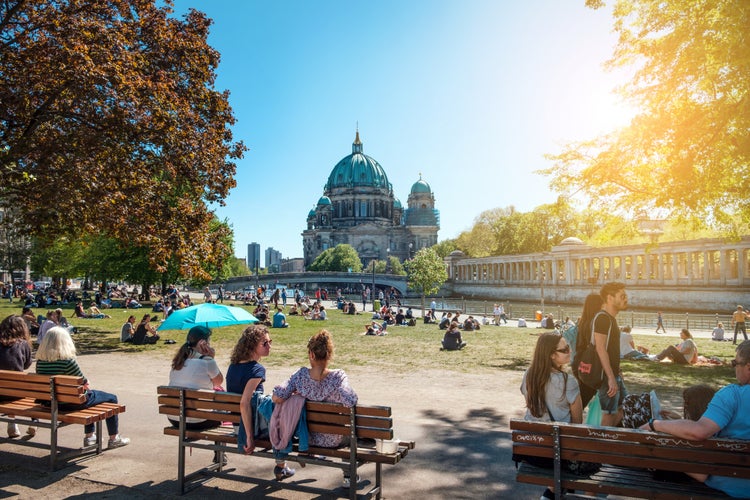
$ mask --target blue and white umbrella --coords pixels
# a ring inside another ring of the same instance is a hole
[[[205,326],[209,328],[215,328],[240,324],[255,323],[260,322],[257,318],[243,308],[211,303],[204,303],[177,310],[171,313],[168,317],[158,328],[158,330],[178,330],[189,329],[197,325]]]

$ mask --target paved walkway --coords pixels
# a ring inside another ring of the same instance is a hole
[[[520,415],[523,404],[518,390],[521,372],[498,372],[497,377],[452,374],[448,381],[440,371],[404,375],[391,375],[359,370],[346,370],[363,403],[391,404],[398,437],[416,441],[416,447],[399,465],[384,468],[386,498],[454,499],[503,498],[538,498],[541,489],[514,483],[515,470],[510,457],[509,419]],[[68,498],[156,499],[177,498],[176,470],[177,448],[175,440],[162,434],[165,418],[157,413],[155,388],[168,380],[169,360],[165,354],[127,353],[109,353],[79,356],[79,362],[94,387],[117,394],[128,410],[121,418],[121,433],[133,439],[130,446],[109,452],[56,472],[48,472],[45,451],[0,442],[0,496],[37,499]],[[214,479],[189,494],[186,498],[273,498],[306,499],[320,496],[268,489],[256,485]],[[340,486],[341,474],[338,470],[310,466],[299,470],[293,480],[331,488]],[[229,459],[230,466],[251,477],[272,478],[272,461],[232,455]],[[83,430],[74,426],[61,431],[61,440],[67,446],[80,446]],[[197,468],[211,460],[211,452],[195,449],[188,461],[189,467]],[[266,384],[271,387],[292,372],[295,367],[273,369]],[[372,480],[375,468],[369,465],[361,475],[364,481]],[[48,439],[48,431],[40,429],[35,441]],[[219,358],[220,366],[227,366],[228,360]]]

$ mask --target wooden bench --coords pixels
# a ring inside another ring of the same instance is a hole
[[[340,404],[307,401],[306,406],[308,429],[312,432],[320,432],[349,436],[352,445],[336,449],[312,447],[305,453],[299,453],[296,443],[288,461],[337,468],[345,471],[352,480],[348,492],[349,498],[357,498],[357,474],[362,465],[371,463],[375,464],[375,483],[365,494],[366,499],[374,496],[380,499],[382,492],[382,468],[383,464],[394,465],[401,461],[414,446],[414,442],[399,441],[396,453],[378,453],[374,447],[374,439],[393,439],[393,425],[390,407],[358,405],[351,409]],[[186,483],[199,476],[210,476],[284,487],[301,491],[320,493],[321,489],[303,485],[292,480],[283,483],[229,474],[222,463],[213,463],[187,476],[185,470],[185,449],[190,447],[213,450],[223,453],[243,454],[238,448],[233,426],[225,425],[214,429],[194,431],[185,429],[185,419],[189,417],[221,421],[238,425],[241,421],[240,404],[241,394],[185,389],[176,387],[162,386],[157,388],[159,412],[181,422],[179,428],[168,426],[164,428],[164,434],[178,437],[178,479],[181,495],[186,492]],[[270,441],[256,439],[256,448],[252,457],[274,458]],[[366,446],[362,440],[369,440],[370,445]],[[332,492],[326,491],[325,496],[330,496]]]
[[[80,405],[86,402],[84,379],[80,377],[58,375],[52,376],[0,370],[0,422],[14,422],[22,426],[29,425],[50,430],[50,444],[42,443],[38,438],[28,439],[11,439],[0,435],[0,442],[8,443],[50,450],[50,467],[53,471],[58,468],[58,464],[73,458],[102,453],[102,421],[111,416],[125,412],[125,405],[114,403],[101,403],[88,408],[77,410],[64,409],[66,404]],[[97,440],[96,444],[76,449],[64,448],[58,445],[58,429],[74,424],[79,425],[95,424]]]
[[[554,488],[557,498],[592,498],[581,494],[559,494],[563,489],[578,490],[593,494],[612,494],[640,498],[677,499],[712,499],[729,497],[681,473],[690,472],[750,479],[750,441],[721,439],[710,439],[703,441],[690,441],[661,433],[613,427],[591,427],[580,424],[567,424],[559,422],[530,422],[514,418],[510,423],[514,457],[546,457],[554,460],[554,469],[535,467],[524,462],[518,467],[516,481]],[[574,460],[604,464],[599,471],[588,476],[580,476],[569,472],[561,466],[561,460]]]

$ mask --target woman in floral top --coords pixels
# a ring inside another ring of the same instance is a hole
[[[273,393],[274,402],[278,404],[289,398],[292,394],[296,393],[311,401],[340,403],[348,407],[356,405],[358,399],[356,394],[349,384],[348,378],[345,372],[339,369],[329,369],[328,365],[333,356],[334,348],[331,334],[326,330],[322,330],[308,341],[308,352],[311,368],[301,367],[284,383],[275,387]],[[347,444],[340,435],[311,432],[309,442],[311,446],[334,448]]]

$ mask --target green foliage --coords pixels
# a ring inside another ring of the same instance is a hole
[[[447,281],[448,277],[443,260],[432,248],[423,248],[416,253],[415,257],[407,262],[408,280],[408,287],[420,293],[422,300],[422,309],[424,312],[425,304],[425,296],[433,294],[437,292],[443,284]]]
[[[457,239],[449,239],[441,241],[432,247],[435,251],[441,258],[445,258],[452,252],[458,249],[457,243]]]
[[[403,265],[398,258],[393,256],[389,256],[387,261],[387,265],[386,272],[390,274],[399,275],[406,275],[406,271]]]
[[[356,250],[350,244],[339,244],[332,248],[327,249],[322,252],[309,267],[309,271],[327,271],[348,272],[350,268],[352,272],[362,272],[362,263]]]
[[[248,276],[252,274],[252,273],[247,266],[245,258],[230,258],[227,265],[228,267],[228,277],[243,276]]]
[[[207,42],[211,20],[193,9],[181,21],[172,17],[171,3],[152,0],[118,0],[84,1],[10,0],[0,3],[0,67],[3,73],[0,82],[0,200],[20,200],[18,219],[38,239],[55,239],[49,235],[105,235],[122,243],[148,249],[149,265],[163,273],[175,259],[185,275],[198,276],[204,274],[203,264],[210,262],[220,270],[225,252],[210,226],[213,215],[208,205],[222,203],[235,183],[235,160],[242,157],[246,146],[233,140],[231,128],[235,120],[225,92],[214,89],[219,55]]]
[[[629,214],[633,220],[643,211],[655,219],[698,218],[730,235],[746,234],[750,215],[750,198],[747,194],[747,179],[750,172],[750,81],[748,74],[750,50],[746,35],[750,32],[750,2],[733,0],[705,0],[683,1],[619,0],[613,3],[614,29],[619,38],[608,66],[633,69],[632,80],[620,89],[621,94],[639,111],[628,126],[606,135],[568,145],[559,153],[549,156],[555,165],[541,172],[552,176],[552,186],[563,193],[581,192],[596,206],[615,214]],[[589,7],[600,8],[602,1],[587,0]]]

